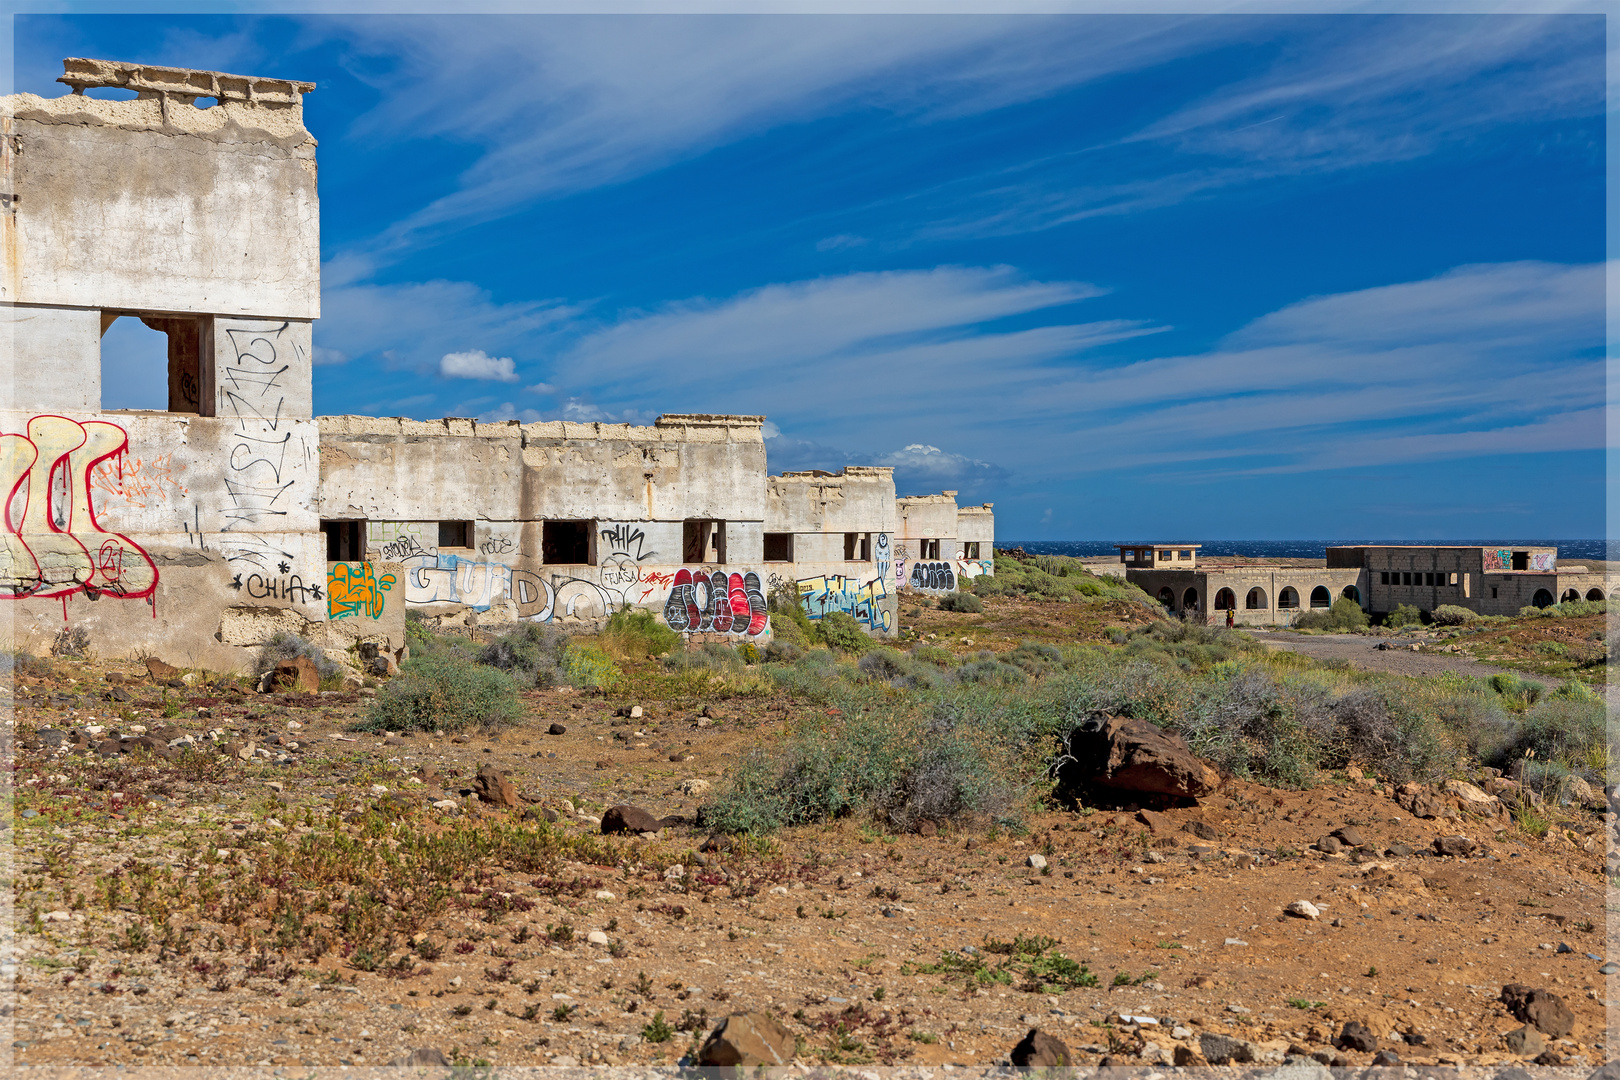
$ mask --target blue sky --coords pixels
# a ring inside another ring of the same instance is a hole
[[[958,488],[964,501],[994,500],[1002,538],[1397,538],[1602,536],[1604,525],[1604,23],[1594,15],[1280,16],[183,16],[19,17],[15,89],[56,97],[62,56],[92,56],[313,80],[305,122],[320,141],[324,315],[317,327],[317,412],[648,421],[661,412],[765,413],[771,470],[893,463],[903,493]],[[120,323],[107,349],[143,347]]]

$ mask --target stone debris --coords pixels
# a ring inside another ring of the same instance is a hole
[[[795,1040],[793,1035],[772,1017],[761,1012],[731,1013],[710,1032],[697,1051],[697,1064],[704,1066],[786,1066],[793,1062]]]
[[[1012,1049],[1010,1056],[1013,1065],[1023,1068],[1069,1067],[1074,1063],[1067,1043],[1058,1038],[1032,1027]]]
[[[1144,720],[1094,713],[1070,732],[1067,742],[1067,753],[1058,769],[1059,786],[1074,795],[1093,787],[1183,800],[1206,795],[1218,788],[1220,776],[1192,753],[1182,738]]]

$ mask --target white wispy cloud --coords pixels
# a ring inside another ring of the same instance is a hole
[[[381,100],[351,126],[356,139],[445,138],[482,150],[452,191],[400,220],[377,239],[343,253],[330,270],[349,277],[442,228],[498,218],[542,198],[618,183],[780,124],[800,122],[853,109],[881,109],[925,123],[985,112],[1206,48],[1243,32],[1236,24],[1175,16],[1089,20],[1045,16],[624,16],[346,18],[311,28],[341,38],[355,76],[372,84]],[[498,73],[500,93],[489,93],[493,73]]]
[[[518,381],[513,359],[509,357],[492,357],[482,349],[447,353],[441,357],[439,367],[440,374],[447,378],[456,378],[512,382]]]

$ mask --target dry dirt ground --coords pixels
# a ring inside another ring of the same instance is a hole
[[[1153,1064],[1215,1032],[1252,1041],[1263,1061],[1296,1054],[1361,1067],[1373,1054],[1331,1045],[1346,1020],[1367,1022],[1407,1064],[1513,1061],[1502,1035],[1521,1026],[1497,1000],[1504,983],[1551,989],[1575,1011],[1574,1032],[1549,1044],[1545,1062],[1596,1066],[1609,1058],[1605,1042],[1605,845],[1614,817],[1578,812],[1535,841],[1503,819],[1415,820],[1371,780],[1339,780],[1302,793],[1234,782],[1196,807],[1170,810],[1156,835],[1130,809],[1040,814],[1024,833],[974,831],[893,837],[851,820],[699,855],[705,832],[688,824],[606,846],[568,808],[594,815],[620,801],[688,820],[728,765],[811,708],[782,696],[716,702],[708,710],[651,703],[635,721],[616,714],[635,702],[568,691],[532,692],[523,725],[461,742],[420,734],[391,740],[349,732],[367,702],[360,694],[276,695],[172,689],[155,686],[133,665],[52,661],[50,674],[17,677],[11,759],[16,811],[3,823],[13,839],[16,913],[13,1060],[25,1065],[375,1066],[428,1046],[459,1062],[501,1065],[675,1063],[717,1017],[736,1010],[770,1010],[796,1034],[803,1063],[996,1063],[1032,1025],[1064,1039],[1083,1063]],[[537,870],[478,871],[376,957],[344,940],[367,913],[353,898],[310,911],[296,931],[261,918],[266,899],[313,884],[283,872],[299,848],[339,860],[398,843],[393,825],[431,835],[536,835],[545,808],[556,814],[557,860]],[[289,760],[202,755],[176,763],[19,745],[39,728],[131,724],[114,707],[141,723],[266,747]],[[509,772],[525,808],[494,811],[467,793],[482,765]],[[1364,853],[1324,855],[1310,845],[1342,825],[1361,829]],[[1433,855],[1434,839],[1463,833],[1481,845],[1467,858]],[[938,627],[981,648],[987,630],[945,620]],[[107,702],[109,670],[129,676],[129,703]],[[1321,909],[1316,921],[1283,915],[1297,899]]]

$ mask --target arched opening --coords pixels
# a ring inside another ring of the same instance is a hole
[[[1561,602],[1566,602],[1579,601],[1581,597],[1580,593],[1576,588],[1571,588],[1564,591],[1561,597]]]
[[[1604,592],[1599,588],[1591,588],[1586,595],[1586,600],[1595,602],[1605,600]]]
[[[1614,600],[1620,600],[1620,588],[1617,588],[1609,594],[1609,599]]]
[[[1297,592],[1291,587],[1286,587],[1279,592],[1278,601],[1278,607],[1281,609],[1296,609],[1299,605],[1299,600]]]
[[[1267,606],[1267,596],[1263,589],[1257,587],[1251,589],[1247,595],[1246,602],[1246,608],[1250,610],[1264,610]]]
[[[1346,585],[1341,592],[1342,597],[1350,599],[1354,601],[1359,605],[1361,601],[1359,591],[1355,585]]]
[[[1331,608],[1332,598],[1330,591],[1324,586],[1318,586],[1313,589],[1310,598],[1310,607],[1315,608]]]
[[[1532,601],[1532,605],[1539,608],[1544,608],[1552,606],[1553,602],[1553,596],[1547,589],[1538,589],[1534,595]]]
[[[1230,588],[1222,588],[1217,593],[1214,602],[1214,610],[1231,610],[1235,608],[1235,594]]]
[[[1182,606],[1184,610],[1195,611],[1199,609],[1200,601],[1198,593],[1195,588],[1189,588],[1184,593],[1182,599]]]
[[[1164,587],[1159,592],[1157,597],[1160,603],[1168,609],[1174,609],[1175,599],[1173,591],[1168,587]]]

